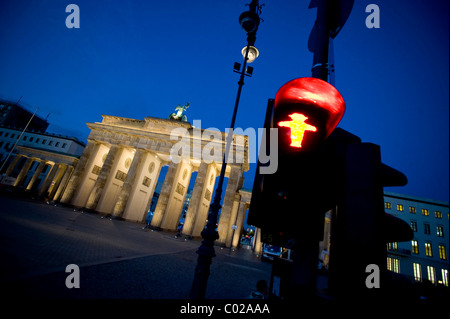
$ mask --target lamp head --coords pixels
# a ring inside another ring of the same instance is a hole
[[[239,17],[239,22],[245,32],[249,33],[256,32],[260,22],[260,19],[258,15],[254,12],[248,11],[244,11]]]
[[[249,51],[247,57],[247,63],[251,63],[252,62],[259,56],[259,52],[257,48],[253,46],[249,46]],[[241,51],[242,54],[244,59],[245,59],[245,57],[247,46],[245,46]]]

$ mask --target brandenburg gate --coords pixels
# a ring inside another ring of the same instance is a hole
[[[103,115],[103,121],[94,123],[86,123],[90,130],[87,144],[61,198],[62,203],[133,221],[143,222],[146,218],[162,166],[169,165],[160,193],[151,224],[164,230],[175,231],[178,225],[192,173],[197,173],[182,232],[184,235],[198,237],[205,226],[216,180],[221,168],[226,141],[224,132],[212,129],[203,129],[193,126],[188,122],[178,120],[149,117],[142,120]],[[226,172],[228,180],[224,197],[218,226],[219,238],[218,242],[228,247],[237,245],[241,230],[235,231],[238,226],[242,227],[251,196],[241,189],[243,182],[243,172],[249,170],[248,137],[243,135],[234,135]]]

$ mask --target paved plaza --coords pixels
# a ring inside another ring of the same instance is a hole
[[[3,291],[8,290],[10,298],[80,299],[183,299],[188,297],[197,259],[196,251],[201,243],[197,240],[185,240],[170,233],[153,231],[138,223],[106,218],[98,214],[82,212],[69,208],[34,200],[19,198],[3,193],[0,197],[0,212],[1,264],[0,280]],[[270,280],[271,264],[263,262],[249,250],[243,249],[236,251],[216,246],[216,255],[212,262],[206,297],[210,299],[247,299],[259,279]],[[67,289],[65,282],[69,274],[64,271],[69,264],[77,264],[80,269],[80,288]]]

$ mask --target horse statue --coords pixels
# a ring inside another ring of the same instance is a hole
[[[177,120],[180,121],[187,122],[187,118],[185,114],[184,116],[184,113],[189,106],[189,101],[186,105],[182,106],[178,105],[175,109],[176,112],[173,113],[169,115],[169,119]]]

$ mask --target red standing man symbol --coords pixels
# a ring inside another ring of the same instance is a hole
[[[288,116],[292,119],[289,121],[282,121],[277,124],[281,127],[289,127],[291,130],[291,142],[290,146],[302,148],[302,143],[304,136],[305,131],[309,131],[316,132],[318,128],[304,122],[309,118],[299,113],[293,113]]]

